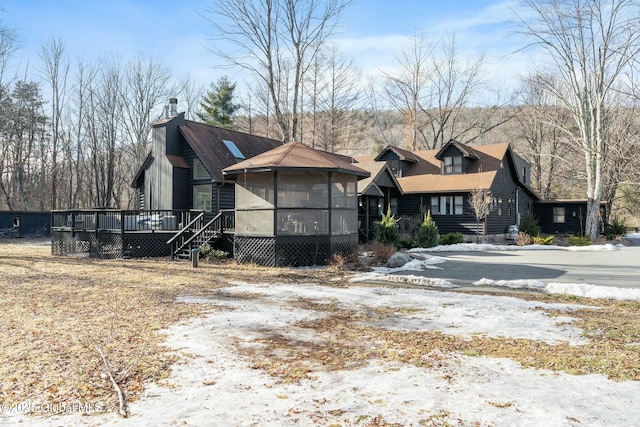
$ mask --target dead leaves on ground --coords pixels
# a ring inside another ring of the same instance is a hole
[[[457,355],[480,356],[512,359],[526,367],[541,368],[573,374],[602,374],[616,381],[640,380],[640,304],[631,302],[579,300],[574,302],[587,303],[594,308],[579,308],[571,312],[575,326],[585,330],[590,341],[586,345],[550,344],[534,340],[510,338],[495,338],[478,335],[466,338],[446,334],[436,331],[396,331],[374,327],[376,323],[385,318],[402,317],[404,311],[391,307],[376,307],[365,311],[342,308],[338,303],[319,303],[306,299],[299,299],[291,304],[297,307],[329,314],[317,319],[297,322],[295,326],[314,330],[324,340],[319,342],[303,342],[291,340],[287,335],[274,332],[256,340],[261,346],[246,346],[238,349],[253,361],[255,367],[263,369],[286,382],[295,382],[303,378],[313,379],[315,371],[357,368],[373,359],[400,362],[422,367],[441,368],[455,362]],[[550,316],[567,316],[566,312],[544,310]],[[547,300],[563,301],[567,297],[552,297]]]
[[[148,382],[164,378],[169,374],[174,357],[160,345],[165,338],[158,332],[180,320],[200,314],[207,307],[175,303],[176,296],[182,293],[196,294],[199,286],[214,287],[212,280],[183,273],[184,265],[163,261],[100,260],[50,257],[48,247],[1,244],[0,249],[0,351],[2,362],[0,366],[0,401],[6,404],[28,402],[34,405],[88,403],[110,410],[116,407],[117,400],[99,355],[90,343],[89,336],[93,336],[103,347],[110,366],[129,399],[135,399]]]
[[[48,246],[0,244],[0,354],[3,362],[0,366],[0,400],[4,403],[94,403],[110,410],[116,409],[117,401],[98,355],[86,344],[89,333],[102,343],[110,365],[129,399],[136,399],[148,382],[166,379],[175,360],[172,352],[162,346],[164,339],[161,330],[181,320],[199,315],[205,310],[217,308],[213,305],[175,303],[177,296],[211,296],[211,288],[222,287],[233,281],[315,283],[340,287],[346,284],[344,273],[329,270],[274,269],[232,264],[209,266],[193,269],[188,264],[161,259],[103,260],[51,257]],[[303,298],[292,302],[293,306],[323,313],[321,318],[296,323],[297,327],[313,330],[322,339],[315,342],[304,342],[273,330],[256,341],[258,345],[236,347],[253,362],[253,366],[285,381],[313,380],[316,371],[357,368],[374,359],[393,361],[442,370],[444,379],[448,376],[446,367],[461,355],[512,358],[524,366],[578,374],[599,373],[616,380],[640,380],[640,303],[611,302],[570,297],[518,294],[519,298],[592,305],[596,308],[579,308],[571,312],[575,326],[583,329],[590,342],[584,346],[552,345],[530,340],[476,336],[466,339],[433,331],[391,331],[373,326],[382,319],[400,317],[411,312],[393,307],[383,307],[355,310],[342,307],[337,299],[327,304]],[[387,425],[384,420],[373,418],[362,425]],[[240,296],[249,299],[265,298],[259,292]],[[546,311],[549,316],[566,316],[566,312]]]

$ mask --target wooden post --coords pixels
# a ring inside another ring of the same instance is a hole
[[[199,262],[200,249],[195,248],[197,249],[191,249],[191,253],[192,267],[197,269]]]

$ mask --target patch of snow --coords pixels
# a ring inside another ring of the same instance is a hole
[[[481,244],[471,243],[461,243],[463,244],[444,245],[428,248],[413,248],[407,251],[410,253],[413,252],[419,253],[428,252],[475,252],[498,251],[538,250],[554,250],[577,251],[609,251],[618,250],[625,247],[621,244],[616,245],[610,244],[582,246],[567,246],[569,247],[550,245],[541,245],[535,244],[523,246],[513,245]]]
[[[425,276],[405,275],[382,274],[375,272],[373,273],[363,273],[353,277],[349,280],[352,283],[376,281],[400,283],[440,288],[454,288],[458,287],[445,279],[424,277]]]
[[[550,293],[559,294],[564,294],[594,298],[629,300],[640,301],[640,289],[634,288],[621,288],[590,285],[589,284],[550,283],[546,285],[546,291]]]
[[[540,281],[536,280],[527,280],[523,279],[517,280],[500,280],[496,281],[491,279],[484,278],[480,280],[472,283],[475,286],[482,286],[503,287],[513,289],[545,290],[546,284]]]
[[[131,425],[237,425],[284,426],[341,424],[358,425],[380,415],[388,424],[417,425],[424,419],[455,425],[612,425],[635,425],[640,417],[640,381],[614,382],[600,375],[572,375],[540,369],[526,369],[513,360],[435,353],[422,355],[437,362],[433,367],[422,367],[391,361],[371,360],[363,367],[327,371],[317,368],[313,373],[315,379],[305,379],[291,384],[281,382],[257,368],[238,350],[253,343],[254,338],[267,338],[274,334],[288,333],[297,347],[307,341],[320,342],[327,338],[296,326],[297,321],[323,315],[317,312],[302,309],[295,303],[301,299],[322,303],[327,301],[360,310],[380,306],[417,309],[412,311],[401,311],[375,326],[408,330],[422,330],[428,328],[463,337],[479,333],[489,336],[520,337],[552,343],[566,341],[576,344],[585,340],[578,329],[559,323],[567,321],[574,306],[522,300],[516,298],[464,294],[416,289],[373,287],[334,288],[314,285],[238,283],[222,292],[213,292],[208,302],[228,305],[231,310],[221,310],[168,329],[166,343],[180,358],[167,379],[160,384],[150,384],[138,401],[130,403],[131,417],[123,420],[113,413],[87,417],[76,414],[46,418],[0,415],[0,424],[43,426],[69,425],[125,427]],[[567,310],[567,318],[546,316],[545,308]]]
[[[605,286],[599,286],[587,284],[567,283],[546,283],[536,280],[500,280],[496,281],[484,278],[472,284],[476,286],[483,286],[502,287],[514,289],[525,289],[538,290],[553,294],[564,294],[592,298],[630,300],[640,301],[640,289],[632,288],[621,288]]]
[[[372,270],[377,273],[383,274],[396,272],[407,271],[422,271],[430,269],[442,269],[441,267],[437,267],[437,264],[440,264],[446,262],[446,259],[441,257],[434,256],[422,260],[418,259],[414,259],[410,261],[401,267],[394,268],[382,267],[373,267]]]

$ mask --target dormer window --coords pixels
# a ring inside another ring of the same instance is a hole
[[[442,168],[443,174],[447,174],[462,173],[462,156],[446,156],[442,158]]]

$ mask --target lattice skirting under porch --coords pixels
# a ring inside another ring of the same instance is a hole
[[[280,236],[275,238],[271,237],[258,237],[236,236],[234,244],[234,256],[238,262],[247,263],[253,262],[266,266],[295,266],[326,265],[334,254],[348,255],[357,249],[358,239],[357,233],[351,235],[327,236]]]
[[[171,247],[165,243],[170,236],[165,233],[136,233],[126,234],[98,231],[80,231],[52,230],[51,234],[52,244],[52,255],[59,256],[73,256],[105,259],[169,256]]]

